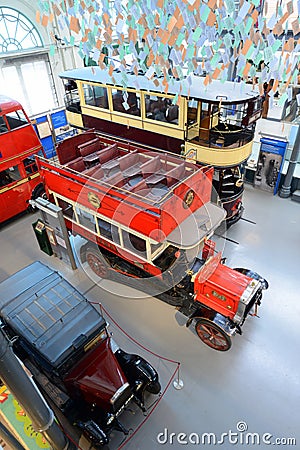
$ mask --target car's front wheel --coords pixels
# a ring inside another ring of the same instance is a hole
[[[154,382],[150,383],[146,386],[145,390],[150,393],[155,395],[159,394],[161,390],[161,386],[159,381]]]

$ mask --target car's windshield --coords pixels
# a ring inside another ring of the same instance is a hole
[[[106,328],[104,329],[87,343],[85,344],[84,348],[84,352],[86,352],[90,350],[90,349],[94,347],[101,342],[102,342],[108,338],[106,337],[108,337]]]

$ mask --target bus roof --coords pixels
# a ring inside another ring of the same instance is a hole
[[[0,94],[0,114],[5,114],[5,113],[13,111],[17,109],[22,109],[22,107],[20,103],[19,102],[8,97]]]
[[[191,74],[182,80],[171,79],[169,83],[168,94],[178,95],[206,101],[220,101],[222,98],[222,103],[236,103],[245,101],[259,96],[258,89],[254,91],[252,85],[241,82],[236,82],[213,80],[206,87],[204,83],[205,78]],[[115,85],[107,69],[102,69],[96,66],[68,70],[59,74],[60,78],[99,83],[124,87],[124,72],[114,69],[113,76],[115,80]],[[163,83],[162,85],[163,77],[157,77],[150,80],[144,75],[136,75],[131,72],[126,72],[126,84],[127,88],[131,88],[161,93],[166,92]]]

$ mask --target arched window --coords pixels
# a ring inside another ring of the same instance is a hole
[[[35,49],[38,47],[44,47],[40,36],[37,30],[30,20],[17,10],[6,7],[0,7],[0,53],[3,53],[19,51],[31,49]]]
[[[20,12],[12,8],[1,6],[0,9],[0,79],[1,93],[6,95],[20,102],[30,116],[33,116],[52,109],[58,106],[58,101],[49,58],[48,51],[44,46],[40,35],[37,29],[31,21]]]

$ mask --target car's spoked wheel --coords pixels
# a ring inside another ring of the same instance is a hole
[[[109,277],[109,273],[108,268],[106,264],[97,254],[94,250],[88,250],[86,254],[86,260],[88,264],[95,274],[101,278],[105,278],[104,279]]]
[[[231,340],[229,336],[219,326],[207,319],[198,319],[195,326],[195,329],[200,339],[207,345],[216,350],[221,351],[226,351],[230,349],[231,345]]]

